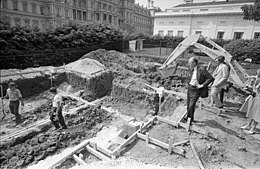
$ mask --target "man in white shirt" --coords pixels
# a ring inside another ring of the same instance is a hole
[[[57,89],[54,87],[52,87],[49,91],[54,94],[55,94],[53,101],[53,109],[51,113],[50,111],[50,119],[52,123],[55,127],[55,129],[60,129],[60,125],[62,128],[63,129],[67,129],[67,125],[65,123],[64,118],[62,114],[62,97],[61,95],[57,93]]]
[[[19,89],[16,88],[16,84],[14,82],[10,82],[9,85],[9,87],[6,92],[6,96],[3,98],[8,98],[9,100],[9,108],[11,113],[15,115],[16,119],[16,124],[19,124],[21,121],[21,115],[19,113],[19,106],[21,101],[21,105],[24,106],[23,98],[21,93]]]
[[[217,58],[216,59],[218,66],[214,72],[213,71],[213,76],[215,80],[214,81],[212,85],[211,92],[211,96],[214,103],[217,108],[223,108],[223,102],[222,104],[219,98],[219,94],[221,91],[225,86],[229,77],[229,67],[225,64],[224,60],[225,60],[224,56],[220,56]]]

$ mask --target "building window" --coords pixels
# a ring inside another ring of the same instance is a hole
[[[260,32],[255,32],[254,35],[254,39],[260,39]]]
[[[73,0],[73,6],[77,6],[77,0]]]
[[[178,37],[183,37],[183,35],[184,31],[178,31],[177,36]]]
[[[26,2],[22,2],[23,10],[24,12],[28,12],[28,3]]]
[[[14,18],[15,24],[15,26],[21,26],[21,22],[20,18]]]
[[[69,18],[69,9],[66,9],[65,7],[65,18]]]
[[[6,9],[8,8],[8,5],[7,0],[3,0],[2,3],[3,1],[3,8]]]
[[[98,4],[97,9],[101,9],[101,2],[98,2]]]
[[[223,39],[224,36],[224,32],[217,32],[217,39]]]
[[[191,10],[181,10],[184,12],[189,12]]]
[[[163,30],[159,30],[158,34],[161,36],[163,36],[164,31]]]
[[[99,21],[100,19],[100,14],[98,13],[96,13],[96,20]]]
[[[168,31],[168,36],[173,36],[173,31],[168,30],[170,31]]]
[[[103,14],[103,21],[106,21],[107,19],[107,15],[105,14]]]
[[[202,34],[202,31],[195,31],[195,34]]]
[[[56,15],[57,17],[61,17],[61,7],[57,6],[56,7]]]
[[[82,20],[81,11],[77,10],[77,18],[78,20]]]
[[[32,23],[32,27],[35,28],[39,28],[39,21],[37,20],[33,20]]]
[[[83,21],[87,21],[87,13],[85,12],[83,12]]]
[[[219,21],[220,25],[225,25],[226,23],[226,21],[220,21],[220,23]]]
[[[103,10],[106,10],[106,6],[108,5],[104,4],[103,5]]]
[[[36,4],[32,3],[31,6],[32,4],[32,13],[36,14]]]
[[[24,21],[25,25],[26,28],[30,28],[30,20],[29,19],[25,19]]]
[[[73,9],[73,19],[76,20],[77,19],[76,16],[76,11],[77,10]]]
[[[44,15],[44,7],[42,6],[41,5],[40,10],[41,15]]]
[[[200,11],[208,11],[210,9],[200,9]]]
[[[14,10],[18,10],[18,0],[13,0],[13,8]]]
[[[109,15],[109,23],[112,23],[112,15]]]
[[[242,39],[243,35],[243,32],[234,32],[234,37],[233,38],[234,40],[241,39]]]

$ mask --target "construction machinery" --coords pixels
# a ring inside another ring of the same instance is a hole
[[[182,41],[168,57],[167,59],[162,65],[159,69],[160,69],[163,78],[164,77],[165,78],[171,75],[177,70],[178,66],[178,65],[175,61],[178,57],[182,55],[184,51],[193,46],[193,47],[197,48],[214,60],[219,56],[223,56],[225,57],[225,61],[229,64],[231,69],[230,72],[230,77],[235,84],[240,88],[251,87],[252,83],[253,77],[248,75],[246,71],[239,64],[236,60],[233,60],[231,55],[224,49],[208,38],[204,37],[200,34],[197,34],[189,36]],[[211,48],[207,47],[199,43],[198,44],[199,39],[203,39],[213,47]]]

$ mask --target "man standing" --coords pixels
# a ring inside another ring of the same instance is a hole
[[[8,98],[9,100],[9,108],[11,113],[14,114],[16,119],[15,120],[17,126],[21,121],[21,115],[19,113],[19,106],[21,101],[21,105],[24,106],[24,104],[23,100],[22,95],[19,89],[16,88],[16,84],[14,82],[10,82],[9,84],[9,88],[7,90],[5,98]]]
[[[213,72],[213,76],[215,79],[212,85],[211,94],[212,100],[217,108],[223,108],[223,103],[220,101],[219,96],[219,95],[221,91],[225,86],[229,77],[229,67],[225,64],[224,60],[225,60],[224,56],[218,56],[220,57],[216,58],[217,63],[217,67],[215,71]]]
[[[67,129],[67,127],[65,123],[64,118],[62,114],[62,97],[61,95],[57,93],[57,89],[54,87],[52,87],[49,91],[54,94],[55,94],[53,101],[53,109],[51,113],[50,111],[50,119],[52,123],[55,127],[55,129],[60,129],[60,124],[62,128],[63,129]]]
[[[189,64],[189,68],[191,72],[191,76],[190,80],[188,84],[187,101],[187,118],[190,118],[192,123],[193,121],[194,123],[194,115],[196,103],[200,96],[201,97],[203,98],[208,97],[208,86],[214,79],[206,69],[205,67],[199,67],[198,65],[198,61],[196,58],[192,57],[191,59],[190,57],[188,64]]]

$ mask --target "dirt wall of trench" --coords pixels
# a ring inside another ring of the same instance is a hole
[[[111,92],[112,86],[113,77],[113,73],[110,71],[106,71],[108,72],[103,72],[102,74],[88,78],[83,77],[74,73],[67,72],[65,73],[58,74],[56,80],[54,81],[54,85],[57,86],[64,82],[68,82],[73,88],[84,90],[84,93],[80,96],[84,99],[88,101],[92,101],[96,99],[100,98],[106,95]]]
[[[29,97],[43,92],[47,90],[51,87],[51,83],[49,78],[47,77],[49,76],[42,77],[44,76],[37,76],[33,78],[20,79],[16,80],[11,80],[16,83],[17,87],[21,92],[24,98],[25,97]],[[8,83],[11,81],[7,81],[3,83],[2,82],[3,88],[3,94],[5,95],[8,88]]]

